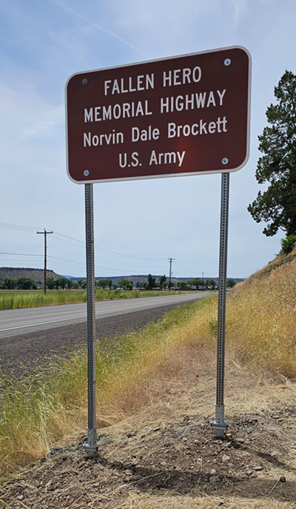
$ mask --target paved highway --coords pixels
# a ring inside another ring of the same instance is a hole
[[[50,329],[67,325],[71,325],[84,322],[86,321],[86,303],[74,304],[12,310],[6,310],[0,311],[0,338],[5,338],[19,335],[27,333]],[[134,299],[123,300],[103,301],[96,302],[96,319],[104,318],[168,305],[173,304],[180,304],[198,299],[204,297],[211,292],[202,292],[177,295],[168,295],[157,297],[149,297]]]

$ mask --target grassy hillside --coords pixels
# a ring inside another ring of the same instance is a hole
[[[235,351],[242,363],[254,364],[279,373],[290,378],[296,378],[296,334],[295,325],[296,303],[296,249],[288,255],[279,255],[263,269],[242,283],[238,284],[229,294],[227,314],[227,336],[229,344]]]
[[[296,378],[296,335],[295,324],[296,302],[296,249],[288,255],[279,255],[265,267],[244,281],[236,285],[227,296],[226,333],[227,351],[234,353],[238,361],[243,365],[255,366],[279,373],[290,378]],[[212,301],[203,312],[198,321],[196,328],[197,335],[205,341],[216,337],[217,327],[217,307],[216,302]]]

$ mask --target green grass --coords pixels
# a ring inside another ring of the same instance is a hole
[[[86,291],[82,290],[74,291],[52,290],[48,290],[45,296],[43,290],[0,290],[0,310],[15,309],[27,308],[54,305],[82,302],[86,302]]]
[[[37,307],[75,303],[86,302],[87,298],[86,290],[48,290],[45,296],[43,290],[0,290],[0,310],[16,309]],[[122,299],[139,298],[143,297],[167,295],[169,293],[162,291],[155,292],[153,291],[137,291],[103,290],[97,289],[95,295],[97,301],[104,300]],[[175,291],[171,291],[170,294],[179,294],[185,292]]]

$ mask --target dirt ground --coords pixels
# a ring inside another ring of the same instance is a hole
[[[296,383],[280,378],[271,377],[263,373],[251,373],[232,360],[227,360],[225,393],[226,419],[229,423],[229,428],[223,440],[215,438],[215,434],[210,428],[210,422],[214,416],[215,382],[215,362],[211,355],[206,353],[198,357],[187,352],[181,361],[172,360],[165,375],[158,376],[153,386],[149,388],[150,404],[130,411],[130,415],[119,422],[98,430],[99,455],[96,459],[89,459],[81,448],[87,436],[81,436],[70,445],[59,444],[33,466],[5,482],[0,491],[0,500],[3,506],[15,509],[84,508],[113,509],[146,509],[215,508],[220,506],[229,509],[243,508],[296,509]],[[128,401],[122,403],[122,409],[126,408]]]

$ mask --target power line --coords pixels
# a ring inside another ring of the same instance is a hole
[[[5,255],[9,255],[26,256],[33,256],[40,257],[43,255],[35,254],[31,254],[17,253],[1,252],[0,253],[1,254]]]
[[[102,266],[95,265],[95,268],[96,270],[101,269],[107,270],[120,273],[126,272],[124,273],[130,274],[130,271],[128,271],[124,269],[119,269]],[[85,263],[79,262],[75,262],[70,260],[66,260],[64,259],[51,256],[48,256],[49,259],[53,259],[70,263],[78,265],[83,265],[81,266],[85,267]]]
[[[176,261],[174,262],[182,268],[186,270],[190,273],[199,274],[201,274],[201,272],[198,272],[187,268],[180,263],[181,262]]]
[[[48,254],[47,259],[57,260],[63,262],[69,263],[73,265],[78,265],[84,267],[85,267],[85,262],[80,262],[53,256]],[[96,270],[102,269],[115,272],[121,273],[125,273],[130,274],[130,270],[122,269],[112,267],[99,266],[97,265],[95,266]],[[44,256],[40,254],[24,253],[23,253],[0,252],[0,255],[12,255],[21,257],[24,256],[40,257]],[[63,265],[63,264],[59,263],[59,265]],[[64,252],[66,251],[61,251]]]
[[[149,258],[139,257],[127,254],[114,251],[103,248],[96,246],[94,246],[95,249],[106,253],[130,258],[148,261],[159,261],[164,259],[162,258],[156,258],[158,259],[153,258]],[[85,242],[73,238],[59,233],[55,231],[54,234],[71,240],[81,244],[85,247]]]
[[[27,231],[37,231],[35,230],[39,228],[37,227],[33,227],[21,225],[17,225],[5,223],[0,223],[0,228],[7,229]]]
[[[110,250],[98,246],[94,246],[95,249],[99,251],[118,256],[147,261],[163,261],[165,258],[150,258],[140,257]],[[22,225],[17,225],[6,223],[0,223],[0,228],[9,229],[20,231],[36,231],[37,227],[34,227]],[[56,240],[61,240],[75,245],[79,244],[81,247],[85,247],[85,242],[60,233],[56,231],[52,232],[55,236],[63,237]],[[63,240],[67,238],[69,240]],[[74,242],[68,242],[72,240]]]

